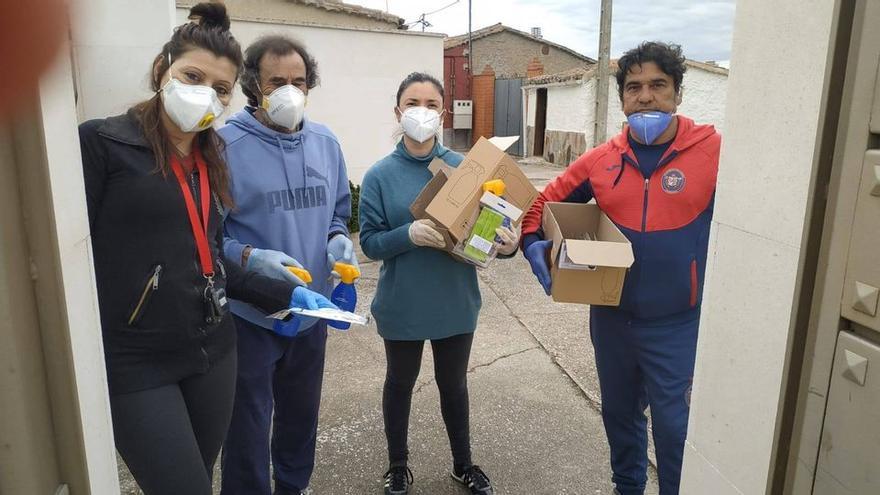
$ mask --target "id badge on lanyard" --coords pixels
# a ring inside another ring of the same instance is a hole
[[[214,286],[214,275],[213,262],[207,236],[210,211],[211,194],[207,168],[197,147],[195,153],[196,166],[199,173],[200,203],[202,215],[200,219],[193,195],[186,181],[183,169],[177,157],[172,154],[171,161],[172,169],[181,189],[190,223],[197,248],[202,274],[206,281],[203,297],[205,316],[205,322],[211,325],[219,323],[228,309],[228,302],[225,290]]]

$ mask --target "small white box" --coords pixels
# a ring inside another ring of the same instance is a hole
[[[453,129],[471,129],[472,127],[473,108],[471,100],[454,100],[452,109],[453,117]]]

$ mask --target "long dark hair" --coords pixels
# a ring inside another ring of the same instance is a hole
[[[189,18],[192,21],[175,28],[171,38],[163,47],[161,52],[154,59],[151,72],[151,88],[155,93],[153,97],[134,106],[133,110],[139,121],[144,135],[154,154],[156,162],[156,172],[167,176],[170,170],[169,158],[171,151],[167,133],[162,124],[163,103],[159,94],[162,78],[174,60],[186,52],[198,48],[208,50],[216,56],[228,58],[237,68],[236,79],[242,64],[242,54],[240,45],[230,33],[230,21],[223,3],[203,2],[191,7]],[[196,134],[196,142],[207,165],[211,188],[217,195],[224,206],[232,208],[233,204],[230,189],[230,176],[225,162],[222,157],[225,143],[212,127]]]

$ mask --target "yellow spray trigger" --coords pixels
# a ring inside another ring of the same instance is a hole
[[[343,283],[348,284],[353,284],[355,280],[361,276],[360,270],[353,265],[340,262],[336,262],[334,265],[334,271],[339,274]]]
[[[310,273],[305,269],[292,266],[288,266],[287,269],[301,280],[307,284],[312,283],[312,278]]]
[[[489,192],[499,197],[503,196],[506,189],[505,183],[500,179],[496,179],[485,182],[482,187],[484,192]]]

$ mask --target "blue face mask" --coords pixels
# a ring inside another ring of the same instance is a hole
[[[673,114],[657,111],[648,111],[630,114],[627,119],[632,133],[642,142],[650,145],[667,129],[671,122]]]

